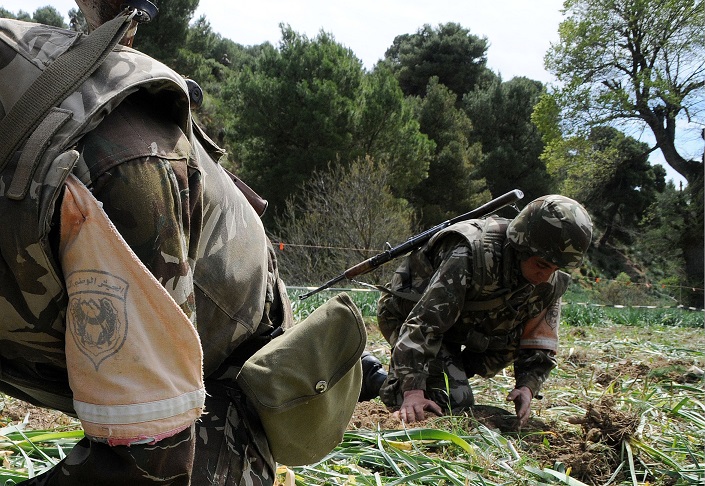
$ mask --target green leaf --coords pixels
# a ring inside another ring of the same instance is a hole
[[[383,435],[386,440],[401,440],[405,439],[412,440],[417,440],[448,441],[460,447],[472,456],[476,456],[476,451],[474,447],[466,441],[457,435],[443,430],[424,428],[417,428],[403,431],[393,432],[388,432]]]

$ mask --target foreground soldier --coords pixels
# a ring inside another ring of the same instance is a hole
[[[245,401],[233,378],[239,366],[278,327],[290,322],[289,306],[270,246],[258,216],[226,172],[207,155],[219,152],[190,122],[187,91],[183,80],[163,65],[124,46],[110,54],[100,68],[51,114],[58,122],[47,137],[39,127],[34,133],[43,143],[30,142],[1,167],[0,180],[0,391],[25,401],[78,416],[87,435],[55,468],[22,484],[42,485],[233,484],[273,485],[275,465],[257,415]],[[33,24],[7,20],[0,22],[0,116],[7,116],[20,95],[55,59],[81,42],[78,34]],[[76,0],[93,29],[120,14],[124,0]],[[64,153],[44,159],[39,168],[23,165],[24,158],[53,144],[71,127],[80,135]],[[121,43],[129,46],[137,24],[133,24]],[[23,192],[21,179],[30,177]]]
[[[399,408],[399,417],[408,423],[423,420],[426,412],[439,413],[471,407],[475,400],[467,379],[473,376],[491,377],[510,364],[514,365],[516,385],[506,398],[513,402],[521,426],[529,419],[531,402],[555,365],[561,296],[567,288],[571,277],[558,268],[575,268],[579,266],[591,240],[592,226],[588,213],[576,202],[558,194],[535,199],[513,220],[494,217],[457,223],[436,234],[426,245],[410,254],[401,264],[378,304],[378,322],[382,333],[392,346],[390,373],[379,391],[382,401],[391,408]],[[379,382],[379,373],[368,363],[363,393],[369,399],[373,381]]]

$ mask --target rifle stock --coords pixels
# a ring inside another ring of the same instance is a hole
[[[418,248],[429,240],[434,235],[443,229],[453,224],[470,219],[476,219],[498,210],[523,198],[523,192],[515,189],[492,200],[473,210],[446,221],[410,238],[404,242],[357,264],[349,268],[339,275],[317,288],[299,296],[301,301],[345,279],[350,279],[370,272],[385,263]]]

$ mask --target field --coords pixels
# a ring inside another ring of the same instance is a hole
[[[490,380],[472,379],[477,405],[472,411],[462,415],[429,418],[424,422],[407,428],[377,401],[359,404],[342,443],[321,463],[304,467],[277,469],[279,485],[540,485],[557,484],[580,485],[678,485],[705,484],[705,335],[702,312],[673,309],[615,309],[574,305],[564,307],[558,368],[543,388],[543,399],[533,401],[533,415],[527,426],[518,431],[511,406],[503,399],[513,385],[511,370]],[[0,453],[3,459],[0,484],[9,484],[35,474],[62,457],[81,435],[75,422],[62,415],[38,409],[5,397],[0,415]],[[374,296],[355,297],[368,323],[368,349],[387,362],[389,350],[373,326]],[[300,319],[309,311],[302,305],[295,309]],[[314,307],[321,303],[312,298],[308,306]]]

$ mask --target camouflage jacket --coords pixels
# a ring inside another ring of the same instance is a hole
[[[212,375],[244,342],[273,328],[270,317],[283,318],[286,308],[271,309],[274,302],[281,303],[282,289],[272,251],[260,220],[224,169],[216,161],[223,153],[192,126],[185,82],[167,67],[132,49],[119,46],[87,81],[59,107],[72,115],[56,132],[49,148],[42,156],[25,197],[19,200],[7,196],[22,153],[16,154],[0,174],[0,215],[2,228],[14,228],[0,235],[0,381],[25,394],[31,401],[69,413],[74,413],[64,351],[67,294],[62,272],[56,257],[58,216],[54,210],[61,197],[63,182],[70,169],[90,188],[129,245],[195,325],[203,347],[205,376]],[[22,92],[57,57],[82,38],[78,33],[23,22],[0,20],[0,116],[7,114]]]
[[[468,375],[492,376],[513,362],[518,386],[527,386],[536,394],[554,366],[553,352],[535,348],[520,341],[526,322],[546,309],[559,309],[560,297],[568,286],[569,275],[556,271],[548,283],[535,286],[530,284],[521,276],[518,256],[506,242],[507,219],[491,217],[484,220],[474,220],[458,223],[439,232],[423,247],[411,253],[400,265],[388,287],[395,293],[381,299],[379,314],[385,316],[380,322],[381,331],[393,345],[392,364],[403,378],[401,384],[402,390],[424,389],[429,360],[435,357],[443,343],[462,348],[467,369]],[[557,326],[558,314],[550,311],[551,316]]]

